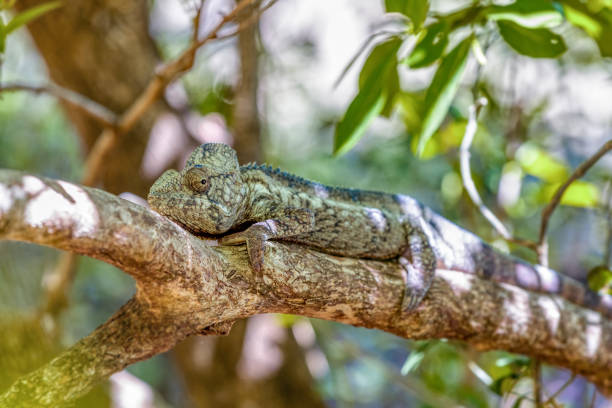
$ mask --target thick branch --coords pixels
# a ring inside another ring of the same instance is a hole
[[[161,324],[170,337],[154,340],[132,337],[102,336],[116,350],[148,349],[137,358],[145,358],[158,350],[166,349],[181,337],[205,331],[222,332],[227,328],[226,323],[252,314],[276,312],[298,314],[383,330],[411,339],[448,338],[462,340],[481,350],[503,349],[536,357],[542,361],[568,368],[595,382],[603,393],[612,394],[612,323],[595,312],[581,308],[557,297],[533,293],[508,285],[501,285],[459,272],[438,270],[432,287],[421,306],[413,313],[403,314],[400,307],[404,284],[397,263],[329,256],[303,246],[270,242],[267,246],[263,280],[253,279],[244,247],[211,247],[155,213],[99,190],[44,179],[13,171],[0,171],[0,238],[27,241],[69,250],[110,262],[133,276],[138,285],[137,302],[153,319],[143,318],[141,324],[159,329]],[[66,377],[76,377],[88,384],[134,361],[127,358],[120,364],[99,359],[95,373],[67,370],[67,366],[50,364],[41,370],[56,370]],[[97,331],[112,331],[112,319]],[[83,389],[65,391],[79,394]],[[85,340],[74,347],[83,348]]]
[[[81,396],[99,382],[129,365],[168,350],[185,337],[186,330],[179,324],[156,316],[148,306],[141,304],[137,299],[132,299],[118,310],[116,314],[103,325],[46,365],[30,374],[22,377],[4,394],[0,396],[0,407],[54,407],[65,404]]]

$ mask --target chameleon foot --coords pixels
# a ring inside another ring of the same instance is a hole
[[[409,260],[403,257],[399,257],[399,262],[405,272],[405,287],[401,306],[403,312],[411,312],[419,305],[426,294],[431,283],[430,274],[426,271],[417,268],[411,264]]]
[[[270,226],[264,221],[252,225],[244,231],[234,233],[223,237],[218,241],[222,245],[238,245],[246,243],[250,263],[256,277],[261,279],[263,267],[265,244],[269,236]]]

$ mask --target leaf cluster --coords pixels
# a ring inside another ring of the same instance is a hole
[[[426,148],[429,141],[445,120],[460,86],[469,59],[471,55],[481,64],[486,64],[486,59],[482,44],[492,39],[503,41],[517,53],[530,58],[560,58],[568,49],[562,34],[556,33],[565,25],[572,25],[582,30],[596,42],[602,57],[612,56],[612,7],[604,2],[581,2],[577,0],[550,1],[544,0],[518,0],[506,5],[484,4],[476,2],[466,7],[447,14],[440,14],[431,12],[428,1],[408,0],[384,0],[386,13],[400,16],[403,28],[399,32],[383,33],[382,38],[369,52],[359,76],[359,90],[336,127],[334,138],[334,154],[343,154],[350,150],[363,136],[374,118],[380,116],[389,117],[396,106],[413,110],[415,102],[407,101],[398,79],[398,69],[418,70],[437,64],[437,69],[427,89],[422,103],[416,102],[418,113],[422,119],[414,131],[418,140],[416,151],[421,156],[427,155]]]

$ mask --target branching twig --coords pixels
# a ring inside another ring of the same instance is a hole
[[[115,128],[105,130],[96,142],[87,160],[86,167],[86,174],[82,183],[89,186],[94,183],[105,156],[113,147],[116,143],[116,139],[129,131],[160,96],[167,85],[179,75],[192,67],[195,59],[195,54],[200,47],[210,41],[218,38],[219,31],[227,24],[238,19],[242,11],[256,0],[242,0],[202,39],[193,41],[191,45],[176,59],[165,64],[160,68],[141,94],[124,113],[119,120]]]
[[[256,22],[266,10],[273,6],[278,0],[270,0],[265,6],[259,9],[252,13],[249,17],[242,21],[237,29],[230,33],[218,36],[214,39],[218,40],[222,40],[236,36],[242,31],[246,29]]]
[[[468,121],[462,142],[460,148],[460,168],[463,185],[470,198],[482,214],[505,240],[530,248],[535,249],[535,244],[529,241],[515,238],[512,235],[500,220],[496,217],[494,213],[485,206],[479,194],[471,176],[470,163],[470,148],[477,130],[477,116],[479,111],[488,101],[484,98],[479,98],[470,108]]]
[[[610,268],[612,259],[612,181],[608,181],[604,190],[604,201],[603,210],[605,211],[606,221],[607,228],[603,260],[603,264]]]
[[[98,121],[103,127],[113,127],[117,120],[117,115],[104,106],[86,97],[71,90],[52,83],[38,86],[15,82],[6,84],[0,86],[0,92],[26,91],[39,94],[46,93],[54,96],[60,100],[73,106],[79,109],[92,118]]]
[[[545,208],[542,213],[538,244],[538,255],[540,258],[540,263],[546,265],[547,253],[547,248],[546,237],[548,225],[550,217],[560,202],[563,195],[569,186],[576,180],[580,178],[602,157],[609,151],[612,150],[612,140],[608,140],[604,145],[600,147],[596,153],[579,165],[567,180],[558,188],[553,197]]]
[[[487,102],[486,98],[479,98],[469,109],[469,116],[464,135],[460,148],[460,167],[463,184],[472,201],[478,208],[481,213],[485,217],[504,239],[511,239],[511,234],[503,224],[484,204],[478,192],[471,176],[470,163],[470,148],[477,129],[477,115],[481,107],[486,106]]]
[[[194,21],[192,40],[190,47],[174,60],[167,63],[157,71],[155,76],[149,83],[143,92],[118,120],[114,115],[111,121],[101,122],[105,127],[102,133],[97,139],[88,156],[85,163],[82,184],[88,186],[93,186],[98,178],[106,156],[117,143],[119,138],[130,130],[160,96],[167,85],[181,73],[187,71],[193,66],[196,52],[201,46],[214,39],[219,39],[218,33],[225,25],[238,19],[243,11],[257,0],[243,0],[213,28],[207,36],[200,40],[198,35],[201,16],[204,8],[205,1],[203,0],[197,9]],[[59,292],[64,293],[72,281],[73,271],[66,265],[74,265],[74,254],[68,254],[59,261],[53,279],[57,282],[63,282],[65,287],[56,287],[48,296],[54,299],[47,301],[46,306],[57,305],[56,299]],[[277,0],[273,0],[257,13],[257,17]],[[104,113],[104,108],[100,106],[98,110]]]
[[[555,399],[573,382],[576,377],[576,373],[572,373],[569,379],[554,393],[544,402],[544,405],[554,404]]]

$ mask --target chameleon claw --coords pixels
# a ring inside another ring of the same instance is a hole
[[[408,288],[405,288],[402,303],[402,311],[407,312],[405,313],[412,312],[419,305],[423,297],[414,293],[414,291]]]
[[[412,311],[417,308],[425,296],[432,281],[428,278],[427,274],[412,265],[409,260],[404,257],[400,257],[399,262],[405,273],[405,286],[401,305],[402,311],[407,313]]]

